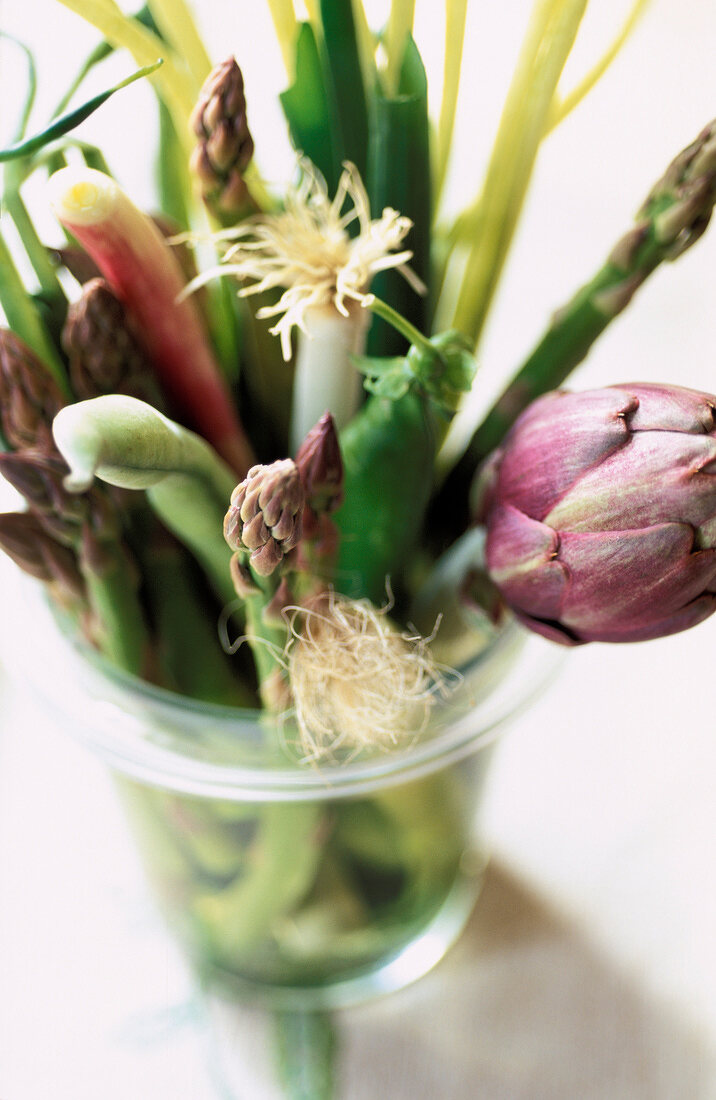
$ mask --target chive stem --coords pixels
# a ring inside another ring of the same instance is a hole
[[[65,394],[70,396],[63,366],[55,349],[46,333],[38,314],[36,307],[22,282],[9,249],[0,233],[0,302],[10,328],[36,353]]]
[[[430,354],[435,354],[435,349],[428,339],[413,325],[399,313],[384,301],[369,293],[363,300],[363,306],[388,323],[406,339],[411,344]]]

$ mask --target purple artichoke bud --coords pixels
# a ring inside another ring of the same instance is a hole
[[[229,58],[212,70],[204,84],[190,120],[191,128],[200,141],[192,153],[191,167],[199,181],[205,201],[225,214],[237,214],[246,207],[249,195],[243,174],[253,154],[253,141],[248,127],[242,73],[234,58]]]
[[[520,621],[555,641],[573,645],[590,641],[629,642],[654,638],[681,631],[707,618],[716,608],[716,397],[681,387],[636,383],[576,394],[555,392],[536,400],[518,419],[501,448],[487,521],[486,561],[491,576]]]
[[[5,439],[16,449],[35,448],[52,453],[56,452],[51,429],[53,418],[65,403],[61,390],[37,356],[9,329],[0,329],[0,422]]]
[[[283,459],[268,465],[258,465],[249,470],[248,475],[234,490],[224,524],[224,537],[233,551],[249,552],[251,565],[258,575],[269,576],[281,563],[285,555],[295,548],[301,537],[305,497],[297,466],[291,459]]]
[[[343,467],[338,439],[333,418],[330,412],[326,412],[308,434],[297,452],[295,461],[305,490],[307,503],[317,515],[331,513],[339,507],[343,498]]]

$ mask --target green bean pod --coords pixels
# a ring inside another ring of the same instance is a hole
[[[354,598],[367,598],[378,605],[385,601],[388,579],[398,580],[418,542],[433,485],[436,457],[462,394],[470,389],[476,364],[462,335],[447,331],[428,341],[416,333],[416,340],[404,358],[386,359],[354,358],[357,368],[369,377],[365,385],[372,395],[339,435],[344,471],[344,503],[334,516],[340,539],[335,579],[339,591]]]
[[[372,396],[340,435],[345,480],[345,501],[334,517],[340,534],[340,545],[336,570],[336,586],[346,595],[357,598],[367,597],[377,605],[385,601],[387,578],[399,574],[418,537],[433,484],[433,469],[441,434],[435,413],[425,396],[412,388],[397,400]]]

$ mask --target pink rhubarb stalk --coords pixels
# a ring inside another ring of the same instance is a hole
[[[153,222],[133,204],[113,179],[100,172],[83,167],[69,167],[56,172],[50,180],[52,206],[59,221],[80,241],[135,321],[160,382],[177,416],[199,431],[242,477],[254,460],[227,387],[214,358],[194,299],[177,300],[186,284],[179,263]]]

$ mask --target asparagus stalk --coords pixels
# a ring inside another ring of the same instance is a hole
[[[203,86],[190,121],[198,142],[193,151],[189,165],[205,204],[215,223],[226,229],[259,209],[258,198],[265,205],[268,201],[254,180],[251,191],[246,178],[254,147],[248,125],[242,73],[234,59],[230,58],[213,69]],[[287,438],[282,407],[290,403],[290,375],[257,331],[254,314],[249,309],[245,318],[238,317],[235,294],[224,279],[209,285],[204,290],[216,303],[215,312],[221,324],[220,332],[214,322],[212,333],[217,348],[231,342],[228,337],[233,335],[234,359],[240,342],[242,352],[241,375],[242,395],[249,401],[247,419],[249,429],[254,428],[252,442],[257,448],[260,459],[285,451]],[[229,377],[236,373],[238,364],[234,363],[233,371],[227,371],[227,354],[222,352],[222,364]],[[273,449],[271,435],[283,440],[283,445]]]
[[[281,622],[275,599],[281,590],[281,576],[288,564],[286,560],[301,539],[305,498],[298,469],[292,460],[286,458],[265,466],[253,466],[246,479],[234,489],[223,527],[225,540],[233,552],[232,573],[237,593],[245,600],[247,623],[247,639],[251,645],[258,674],[262,699],[268,710],[282,710],[287,700],[283,659],[287,638],[286,625]]]
[[[0,472],[25,498],[34,514],[51,537],[74,552],[85,583],[91,611],[94,639],[100,648],[115,664],[139,676],[146,672],[149,647],[148,634],[138,593],[139,580],[136,568],[122,543],[115,512],[107,498],[96,489],[79,495],[69,493],[63,484],[66,468],[58,458],[27,450],[21,453],[0,455]]]
[[[253,155],[254,145],[248,126],[242,73],[234,58],[230,58],[213,69],[204,84],[190,120],[191,128],[199,140],[190,158],[190,167],[199,182],[203,199],[212,214],[223,224],[231,224],[256,208],[244,176],[245,171]]]
[[[238,594],[245,600],[247,625],[246,637],[254,654],[262,700],[267,710],[275,714],[286,708],[288,697],[283,661],[287,637],[286,624],[276,625],[276,599],[285,587],[283,577],[302,532],[304,495],[298,469],[289,458],[266,466],[256,466],[234,490],[224,524],[224,535],[233,552],[233,574]],[[314,877],[320,852],[320,808],[310,803],[292,804],[268,803],[260,809],[254,852],[246,873],[220,892],[195,899],[195,908],[217,950],[231,958],[254,947],[263,937],[271,936],[273,924],[291,910],[307,892]]]
[[[52,417],[65,405],[65,395],[57,382],[31,348],[13,332],[7,329],[0,329],[0,423],[4,437],[10,445],[16,448],[35,448],[41,451],[54,451],[51,430]]]
[[[156,638],[154,655],[160,682],[169,688],[205,701],[249,708],[256,704],[256,697],[249,687],[243,685],[236,674],[236,662],[232,664],[221,648],[216,625],[218,615],[211,607],[211,596],[208,591],[202,600],[203,585],[183,547],[157,524],[140,556],[146,594]]]
[[[315,875],[321,851],[320,804],[308,802],[267,802],[257,807],[258,827],[245,874],[238,876],[223,888],[197,896],[193,906],[202,924],[205,937],[219,955],[219,964],[228,970],[236,959],[248,959],[263,941],[272,937],[274,926],[284,915],[291,912],[308,892]]]
[[[203,700],[250,707],[256,700],[251,691],[240,684],[220,646],[215,624],[218,613],[211,614],[209,593],[202,600],[200,579],[193,573],[185,551],[153,517],[147,505],[126,489],[118,491],[133,502],[127,509],[131,525],[130,539],[141,564],[145,598],[149,608],[155,639],[152,655],[154,663],[153,674],[165,686]],[[109,393],[122,393],[145,399],[161,409],[162,400],[143,348],[139,345],[123,305],[102,279],[94,278],[84,286],[81,297],[70,307],[63,333],[63,343],[69,359],[69,372],[76,395],[85,399]]]
[[[53,428],[56,444],[71,469],[65,483],[70,491],[80,492],[90,485],[95,475],[110,484],[125,488],[146,490],[149,502],[161,520],[197,558],[219,598],[226,604],[235,599],[230,570],[230,554],[221,535],[223,519],[234,483],[234,475],[202,438],[183,428],[143,402],[127,396],[106,395],[67,406],[56,416]]]
[[[466,451],[442,485],[435,508],[446,521],[444,532],[451,542],[467,524],[469,489],[479,465],[500,442],[520,413],[538,396],[560,386],[574,368],[583,361],[596,339],[629,303],[637,290],[662,262],[676,259],[698,240],[708,225],[716,198],[716,121],[710,123],[671,163],[636,215],[636,225],[620,239],[601,268],[554,317],[546,333],[476,430]]]
[[[86,598],[86,587],[77,562],[76,554],[69,548],[61,544],[46,531],[39,517],[30,512],[0,513],[0,548],[27,574],[49,585],[54,595],[59,598],[59,602],[70,607],[82,606]]]
[[[62,343],[68,358],[69,375],[74,393],[80,399],[92,398],[104,394],[119,393],[137,397],[162,410],[163,400],[145,352],[134,332],[132,323],[123,304],[102,278],[94,278],[84,285],[80,296],[69,308],[62,334]]]
[[[203,85],[188,124],[199,139],[187,164],[191,183],[197,184],[204,203],[215,224],[224,227],[230,226],[259,208],[245,178],[253,152],[253,141],[248,128],[242,74],[235,61],[230,59],[212,70]],[[233,380],[239,372],[239,349],[242,343],[242,333],[234,294],[223,279],[203,289],[207,299],[205,310],[214,344],[226,377]],[[242,374],[248,364],[241,362]]]
[[[344,472],[336,426],[331,414],[327,412],[307,435],[296,455],[296,463],[305,493],[306,503],[304,511],[303,536],[297,550],[297,585],[302,600],[311,599],[325,589],[333,578],[338,548],[338,530],[331,516],[341,505],[344,495]]]
[[[186,285],[177,261],[153,222],[137,209],[111,178],[88,168],[65,168],[54,174],[50,182],[53,208],[60,221],[85,247],[135,321],[142,340],[170,402],[187,421],[194,424],[238,473],[244,474],[252,460],[250,448],[210,348],[194,301],[190,298],[177,299]]]

